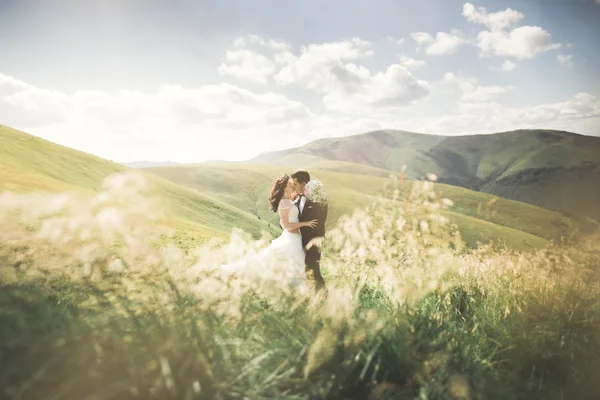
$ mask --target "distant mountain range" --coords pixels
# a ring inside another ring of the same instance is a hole
[[[247,163],[284,165],[289,168],[326,169],[344,169],[343,163],[361,164],[372,168],[371,173],[381,175],[397,172],[407,165],[406,175],[411,178],[422,178],[428,173],[435,173],[441,182],[524,202],[576,216],[600,219],[600,137],[585,136],[568,132],[548,130],[522,130],[493,134],[450,137],[391,130],[381,130],[348,137],[322,139],[297,148],[261,154]]]

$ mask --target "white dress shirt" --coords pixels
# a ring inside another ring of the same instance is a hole
[[[303,213],[303,211],[306,201],[306,196],[302,195],[299,206],[300,213]]]

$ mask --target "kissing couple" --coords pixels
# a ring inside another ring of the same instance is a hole
[[[290,176],[285,174],[277,178],[274,182],[268,199],[271,210],[279,214],[280,225],[283,230],[280,236],[273,240],[267,248],[252,256],[232,264],[223,265],[222,269],[227,273],[250,276],[263,276],[291,286],[296,287],[306,284],[306,277],[313,281],[317,290],[325,289],[325,283],[320,270],[321,247],[325,234],[325,226],[328,210],[327,197],[322,182],[318,180],[311,180],[309,172],[303,170],[297,170]]]

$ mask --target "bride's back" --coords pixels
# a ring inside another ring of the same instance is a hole
[[[287,199],[282,199],[280,202],[279,208],[282,209],[288,209],[288,219],[289,223],[298,223],[299,221],[299,211],[297,207],[293,204],[291,200]]]

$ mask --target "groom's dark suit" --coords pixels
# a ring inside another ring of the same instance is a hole
[[[309,242],[315,238],[320,238],[325,236],[325,224],[329,206],[311,202],[307,197],[303,210],[301,206],[302,196],[298,196],[295,203],[300,212],[299,218],[300,222],[306,222],[317,218],[318,224],[314,229],[310,227],[304,227],[300,228],[302,236],[302,244],[305,249]],[[316,288],[319,289],[324,288],[325,284],[320,271],[320,265],[321,251],[320,247],[313,245],[306,251],[305,268],[306,272],[313,274],[315,280]]]

